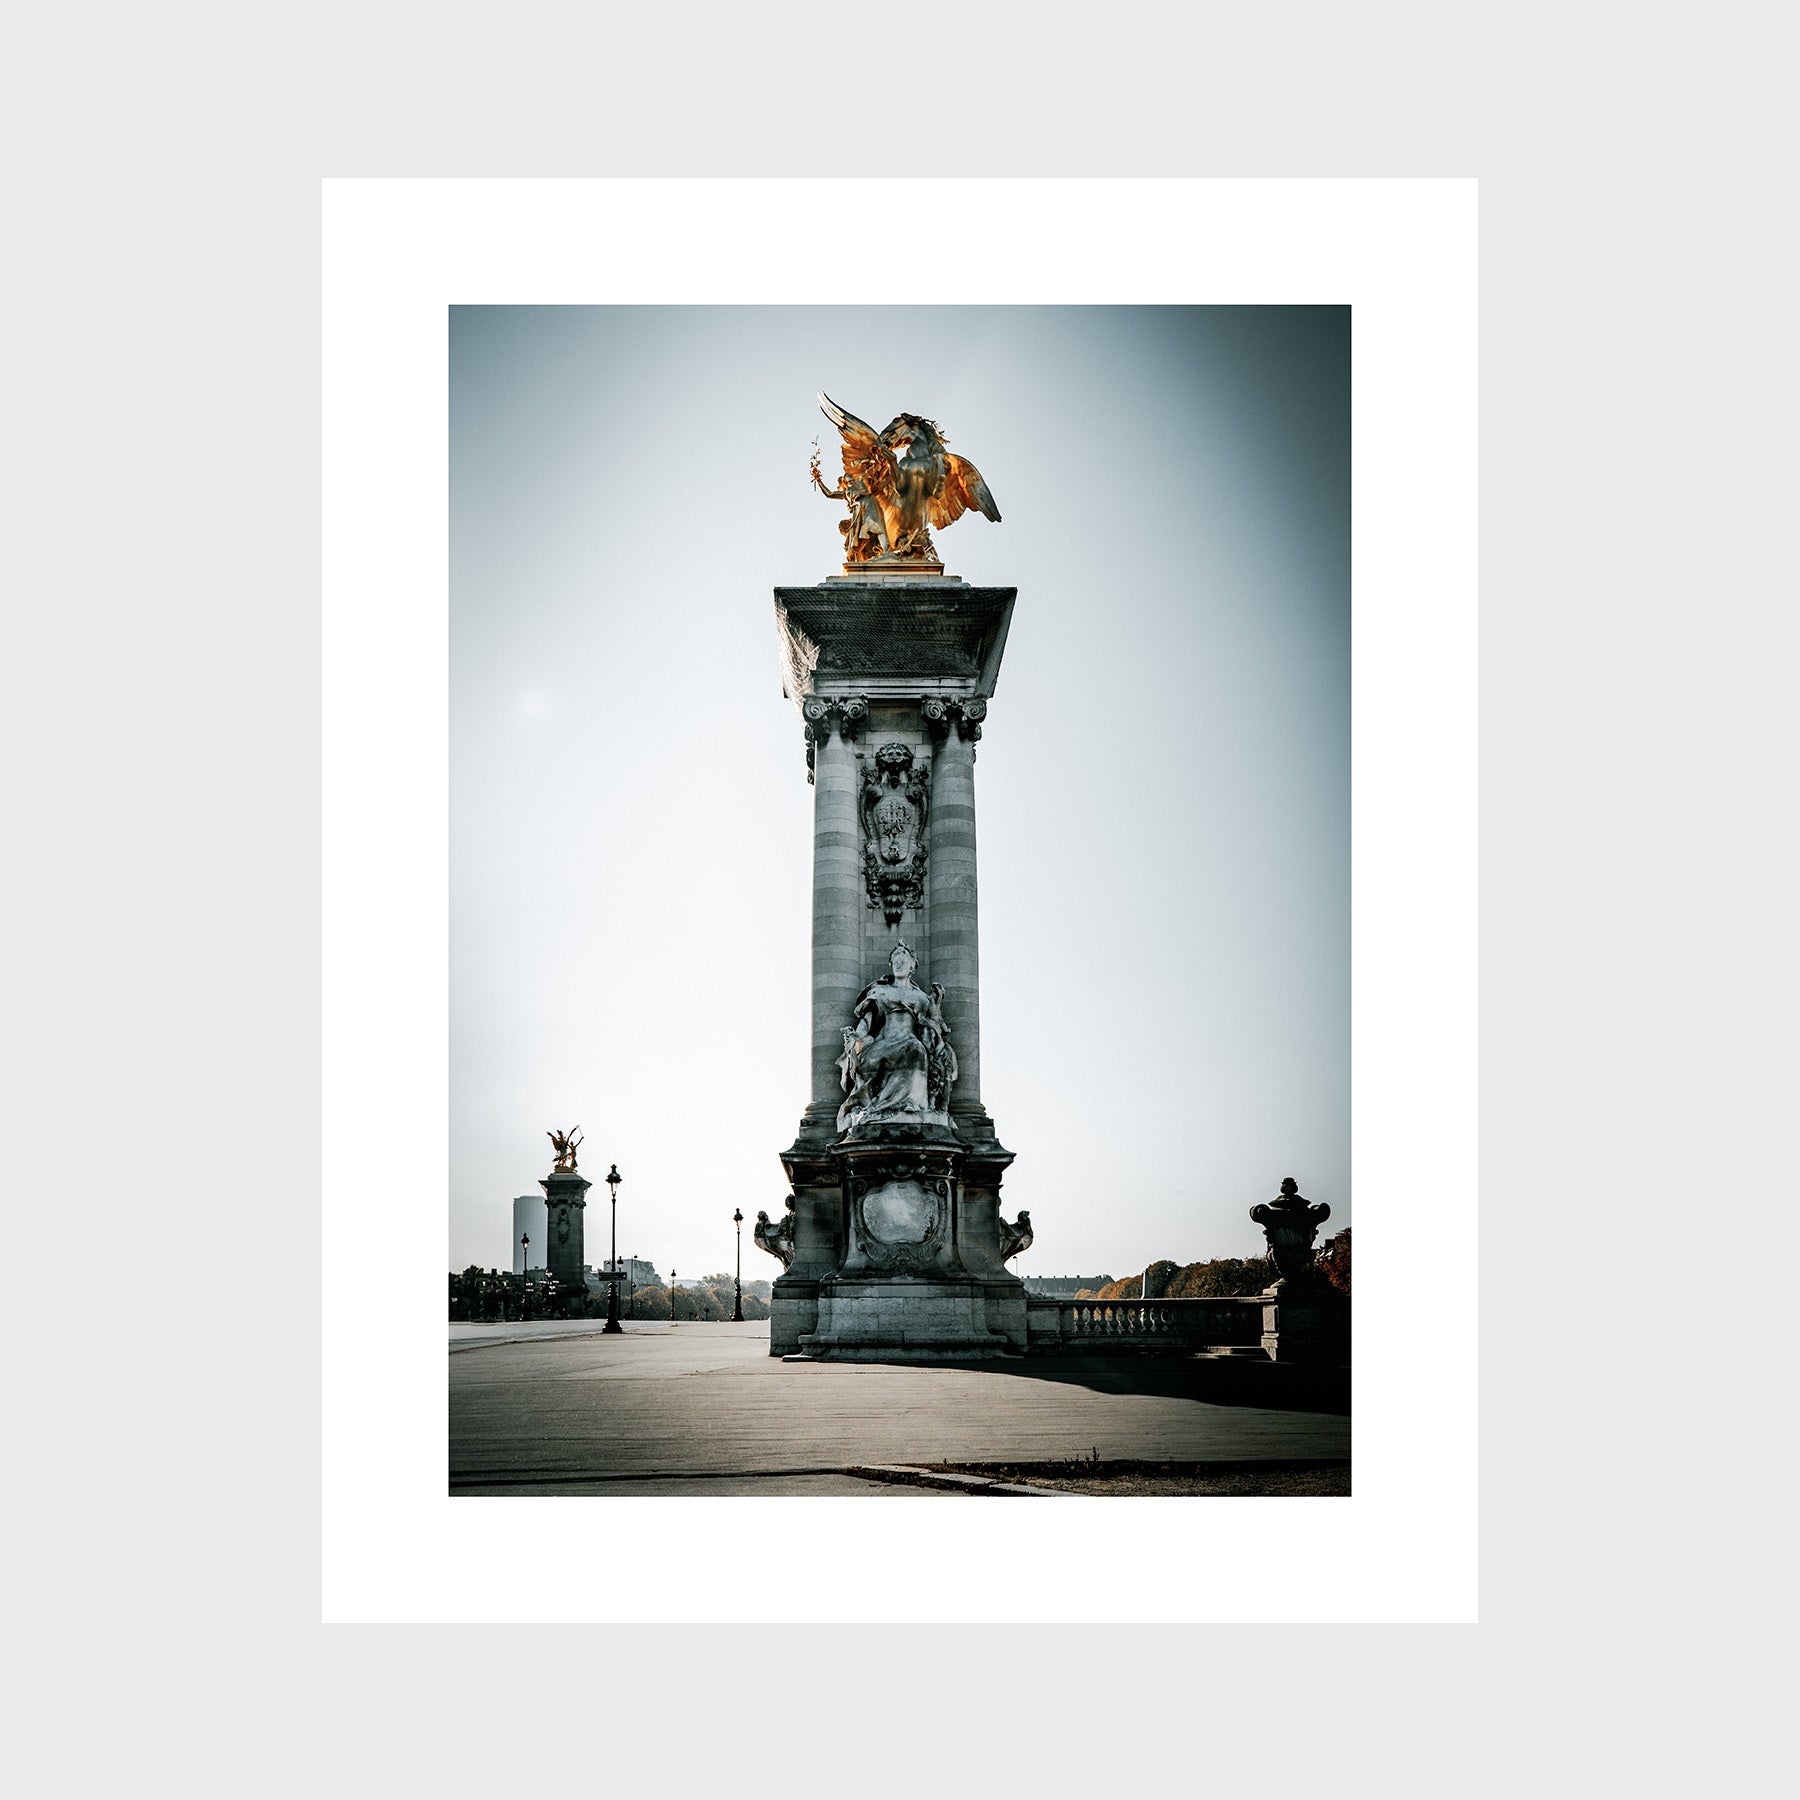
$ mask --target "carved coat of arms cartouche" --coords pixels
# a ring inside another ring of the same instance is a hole
[[[928,851],[925,834],[929,813],[929,763],[915,760],[911,747],[901,743],[889,743],[876,750],[873,767],[863,764],[860,807],[864,833],[865,876],[869,904],[880,908],[888,925],[898,924],[905,910],[922,906]]]

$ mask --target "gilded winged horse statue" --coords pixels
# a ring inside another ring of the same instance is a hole
[[[944,528],[972,509],[995,523],[1002,518],[991,492],[973,463],[947,450],[947,440],[933,420],[901,413],[880,433],[820,393],[820,408],[841,433],[843,474],[835,489],[824,485],[815,443],[811,477],[824,495],[846,502],[850,517],[839,524],[845,538],[845,564],[885,561],[938,565],[929,528]]]

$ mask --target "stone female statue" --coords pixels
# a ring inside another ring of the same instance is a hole
[[[865,1123],[889,1119],[918,1119],[947,1124],[948,1089],[956,1077],[956,1058],[941,1011],[941,985],[928,993],[911,980],[918,963],[908,947],[899,943],[890,956],[891,973],[878,978],[858,996],[850,1025],[843,1030],[844,1052],[838,1064],[845,1096],[836,1119],[841,1133]]]

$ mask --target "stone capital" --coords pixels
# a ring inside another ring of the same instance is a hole
[[[966,698],[948,698],[933,696],[922,700],[921,710],[924,722],[934,741],[940,743],[946,741],[953,725],[960,740],[974,742],[980,739],[987,710],[987,699],[978,696]]]
[[[828,696],[810,695],[801,700],[801,708],[809,782],[814,778],[816,748],[829,741],[834,724],[841,742],[850,743],[859,737],[868,719],[868,700],[861,696]]]

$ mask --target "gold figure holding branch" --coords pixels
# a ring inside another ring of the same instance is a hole
[[[828,498],[844,500],[851,513],[843,523],[846,564],[884,560],[937,564],[929,528],[945,528],[971,509],[998,523],[1002,517],[987,485],[972,462],[947,450],[947,440],[932,420],[901,413],[880,433],[820,393],[821,410],[838,428],[842,438],[843,476],[835,489],[826,486],[820,473],[816,439],[812,464],[813,481]]]

